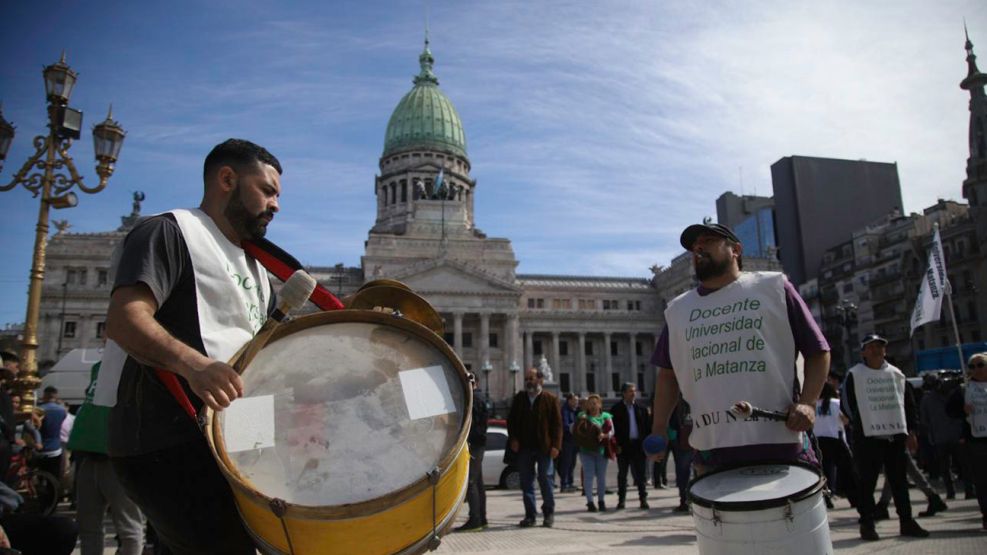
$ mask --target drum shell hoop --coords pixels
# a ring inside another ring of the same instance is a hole
[[[817,468],[811,465],[800,462],[760,462],[756,464],[728,466],[700,476],[690,481],[687,490],[687,496],[690,502],[715,511],[752,511],[782,507],[805,500],[817,494],[825,487],[826,481]],[[750,501],[736,501],[714,502],[694,494],[692,488],[695,483],[710,476],[729,471],[757,466],[783,466],[803,468],[811,471],[820,478],[817,482],[790,495],[778,498]]]
[[[298,331],[313,327],[341,323],[364,323],[389,325],[413,335],[440,351],[454,367],[461,386],[466,393],[461,426],[455,444],[459,447],[451,450],[436,464],[441,477],[445,475],[466,447],[466,440],[471,422],[473,396],[464,364],[448,344],[431,330],[415,321],[372,310],[343,310],[313,314],[300,317],[280,325],[273,333],[266,344],[271,344]],[[309,506],[287,503],[284,518],[322,520],[327,518],[341,519],[362,517],[385,511],[394,506],[415,498],[433,487],[428,477],[423,475],[421,479],[401,489],[378,498],[351,504],[330,506]],[[245,495],[253,499],[256,504],[267,507],[273,499],[253,488],[228,457],[220,428],[215,422],[215,413],[207,411],[205,433],[209,444],[223,474]],[[233,366],[243,354],[249,351],[249,344],[239,351],[230,362]]]

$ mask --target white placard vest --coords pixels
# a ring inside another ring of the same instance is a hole
[[[987,437],[987,382],[983,382],[969,381],[966,386],[965,397],[965,403],[973,406],[973,414],[966,415],[971,428],[971,433],[973,437],[982,438]]]
[[[785,423],[756,419],[737,419],[727,411],[734,403],[744,400],[762,409],[781,411],[787,410],[793,401],[796,349],[788,317],[783,274],[774,272],[745,272],[733,283],[702,297],[694,289],[674,299],[665,311],[669,337],[670,356],[681,393],[690,406],[694,424],[689,444],[700,450],[758,444],[799,443],[802,435],[786,428]]]
[[[213,359],[228,362],[239,348],[251,339],[267,319],[267,304],[272,295],[266,271],[260,263],[247,255],[240,246],[230,242],[210,217],[198,208],[174,210],[170,212],[175,218],[187,246],[192,263],[195,280],[197,301],[196,306],[200,332],[206,355]],[[127,355],[113,340],[107,340],[103,353],[100,376],[92,402],[102,406],[114,406],[121,373]]]
[[[873,369],[861,363],[851,368],[857,413],[864,435],[868,437],[883,437],[908,433],[904,403],[906,380],[905,376],[898,368],[885,362],[881,369]]]

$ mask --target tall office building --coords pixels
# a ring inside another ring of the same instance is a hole
[[[902,206],[902,199],[896,164],[796,156],[789,156],[779,160],[771,166],[775,208],[775,226],[782,265],[792,282],[797,285],[817,277],[824,252],[831,247],[850,240],[853,230],[860,229]]]

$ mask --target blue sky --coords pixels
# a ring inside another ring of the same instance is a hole
[[[987,13],[981,1],[704,2],[698,7],[685,2],[431,1],[429,16],[436,75],[464,121],[476,190],[476,223],[489,236],[511,238],[522,273],[649,276],[648,268],[678,254],[677,236],[683,227],[715,212],[715,198],[726,190],[771,195],[770,165],[781,157],[796,154],[898,163],[906,211],[918,211],[941,198],[960,200],[967,151],[968,95],[957,86],[965,74],[963,18],[987,70]],[[418,70],[426,9],[423,1],[313,1],[32,2],[4,1],[0,23],[0,95],[4,117],[18,127],[0,182],[6,183],[31,153],[31,138],[45,130],[42,67],[57,60],[62,48],[80,77],[70,104],[84,111],[86,130],[105,117],[108,103],[129,133],[109,188],[96,195],[80,195],[80,206],[53,215],[70,221],[74,232],[110,231],[129,210],[132,191],[145,191],[144,214],[199,203],[202,158],[214,144],[235,135],[267,146],[284,164],[282,208],[268,235],[307,264],[357,266],[375,215],[373,185],[388,118]],[[23,321],[38,201],[22,188],[0,194],[0,323]],[[89,133],[70,150],[90,186],[96,183]]]

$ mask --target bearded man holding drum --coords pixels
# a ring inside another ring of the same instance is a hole
[[[742,272],[742,243],[727,226],[705,223],[688,226],[681,235],[680,244],[693,255],[693,263],[699,287],[672,300],[665,311],[666,326],[661,335],[652,362],[658,369],[652,435],[667,439],[668,420],[681,394],[691,407],[694,425],[689,441],[695,450],[694,465],[697,476],[721,467],[769,461],[780,462],[816,461],[804,432],[813,429],[816,401],[829,370],[829,345],[797,291],[783,274],[774,272]],[[733,414],[727,410],[737,401],[747,401],[757,407],[788,414],[784,422]],[[804,356],[804,385],[800,392],[796,371],[796,353]]]
[[[244,140],[230,139],[212,149],[204,163],[204,193],[198,209],[176,210],[142,220],[125,239],[116,262],[116,273],[107,320],[107,342],[94,403],[113,407],[110,413],[108,445],[113,467],[127,493],[146,514],[162,542],[174,552],[186,554],[255,554],[254,544],[240,520],[229,486],[223,477],[196,422],[182,408],[155,374],[157,368],[176,373],[196,410],[205,405],[218,412],[242,395],[243,385],[238,373],[225,362],[260,329],[275,304],[265,268],[241,249],[241,241],[261,239],[279,206],[281,165],[265,148]]]

